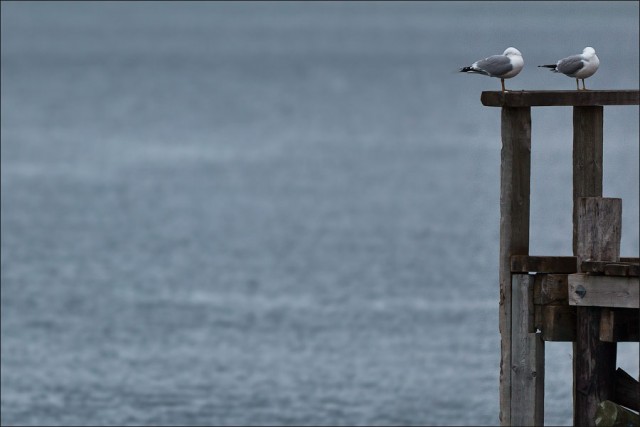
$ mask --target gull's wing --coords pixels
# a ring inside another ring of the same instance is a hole
[[[479,61],[475,62],[472,67],[492,77],[499,77],[507,73],[513,69],[510,59],[506,56],[502,55],[494,55]]]
[[[570,76],[574,74],[584,67],[584,64],[581,55],[575,55],[562,59],[558,62],[556,67],[557,71]]]

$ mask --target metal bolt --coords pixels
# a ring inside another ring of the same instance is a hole
[[[576,294],[581,298],[583,298],[584,297],[586,293],[586,289],[581,285],[578,285],[578,286],[575,291]]]

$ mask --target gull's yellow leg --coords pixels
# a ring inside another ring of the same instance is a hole
[[[501,79],[502,91],[503,92],[505,92],[506,91],[504,81],[504,79]]]
[[[586,87],[585,83],[585,79],[582,79],[583,86],[583,90],[587,90]]]
[[[580,90],[579,81],[580,80],[576,78],[577,90]]]

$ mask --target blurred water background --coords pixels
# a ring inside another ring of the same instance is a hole
[[[499,80],[456,73],[458,68],[514,45],[524,53],[525,71],[506,83],[509,89],[575,89],[575,80],[535,68],[593,45],[601,61],[600,71],[586,82],[591,89],[638,89],[638,2],[342,3],[2,2],[1,193],[1,423],[5,425],[170,424],[193,425],[320,424],[325,425],[498,424],[498,289],[500,109],[481,106],[480,92],[500,89]],[[571,255],[571,108],[533,109],[531,254]],[[638,256],[638,107],[605,107],[604,196],[623,197],[622,256]],[[546,422],[571,425],[571,345],[564,343],[547,344]],[[621,344],[618,364],[638,376],[638,344]]]

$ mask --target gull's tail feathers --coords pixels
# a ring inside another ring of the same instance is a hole
[[[537,66],[540,67],[549,68],[551,71],[556,72],[557,72],[557,64],[551,64],[549,65],[541,65]]]
[[[467,66],[469,67],[464,67],[458,70],[461,72],[472,73],[476,74],[489,75],[486,71],[476,68],[475,68],[472,66]]]

